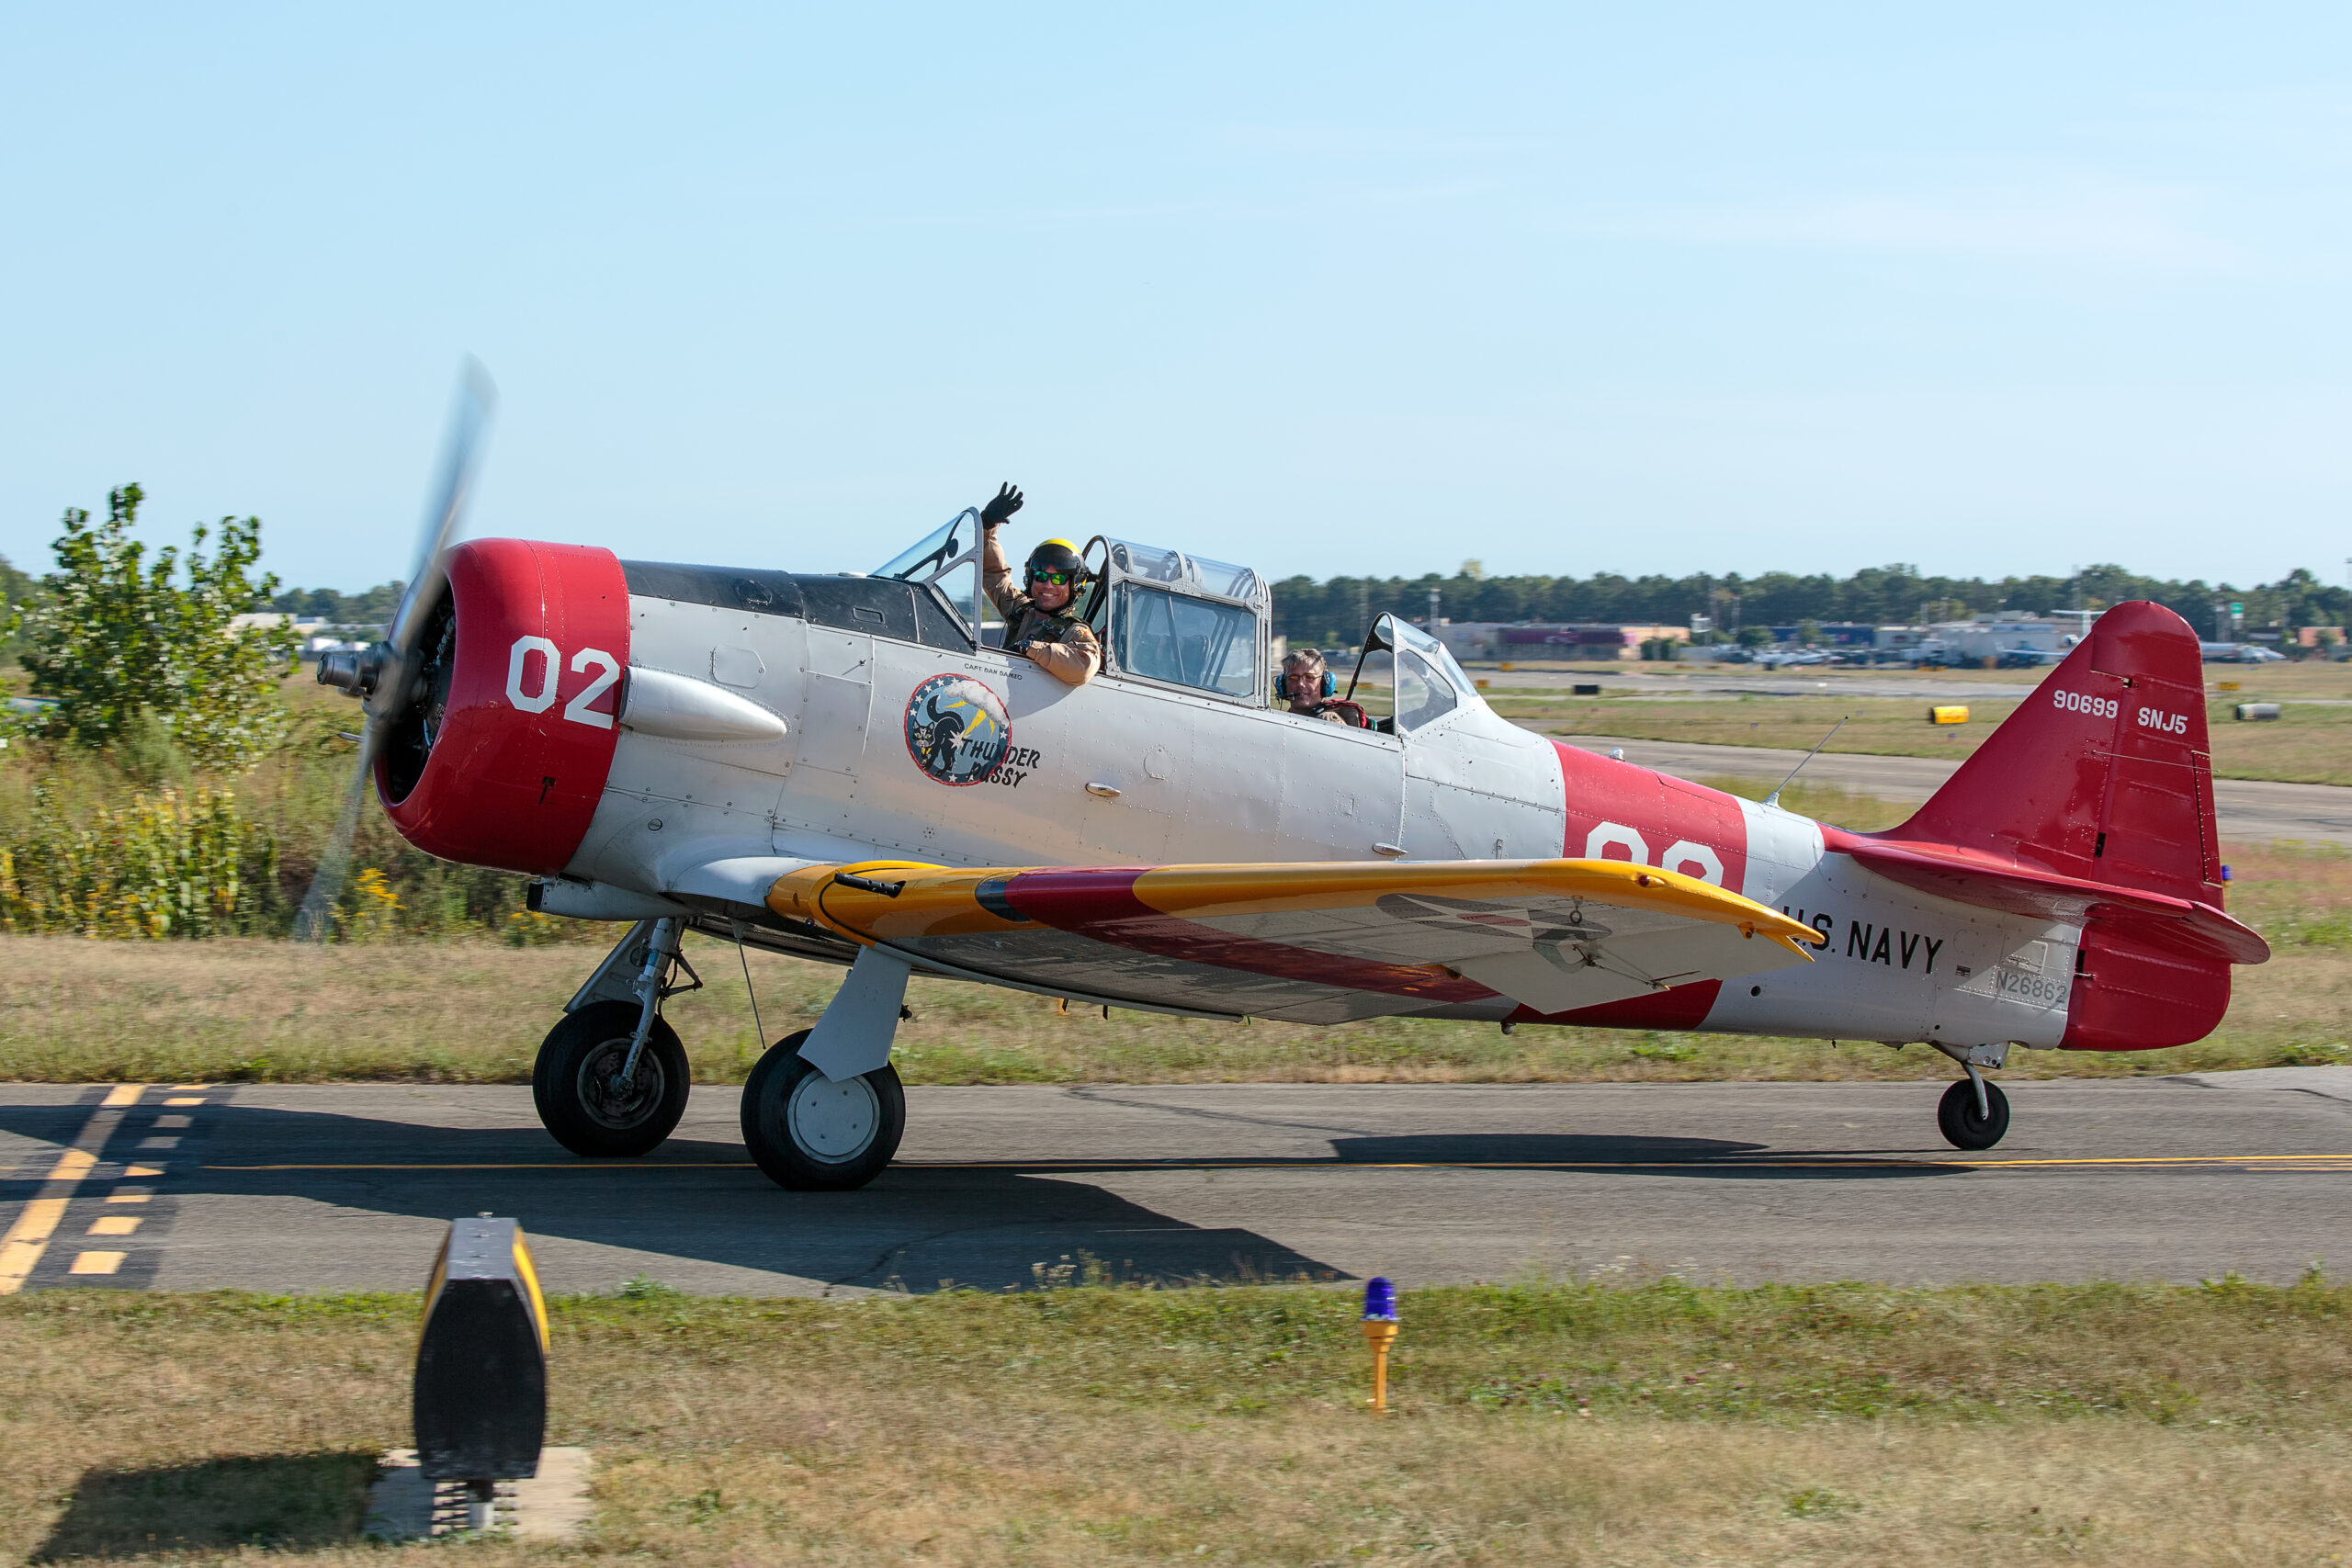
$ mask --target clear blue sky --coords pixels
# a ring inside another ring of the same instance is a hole
[[[479,353],[504,394],[474,530],[590,542],[650,558],[861,570],[1010,477],[1032,494],[1021,535],[1110,531],[1290,571],[1411,573],[1479,557],[1490,571],[1840,570],[1900,559],[1955,573],[2057,572],[2092,559],[2245,583],[2304,563],[2340,581],[2352,548],[2352,8],[2055,5],[1216,7],[31,6],[0,11],[0,552],[39,570],[59,511],[139,479],[159,536],[222,513],[262,514],[270,561],[289,581],[355,589],[401,571],[459,354]]]

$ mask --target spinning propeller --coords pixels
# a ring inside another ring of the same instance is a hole
[[[464,361],[435,486],[422,522],[402,598],[392,617],[387,639],[363,651],[328,653],[321,659],[317,680],[364,700],[366,716],[354,769],[334,833],[321,859],[294,925],[296,940],[324,942],[332,932],[332,913],[344,886],[363,796],[389,737],[426,697],[431,672],[440,655],[425,640],[449,589],[443,556],[458,533],[479,463],[482,440],[495,406],[496,390],[481,363],[469,355]]]

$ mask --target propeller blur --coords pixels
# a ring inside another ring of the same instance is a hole
[[[332,914],[344,887],[364,790],[389,732],[428,698],[435,659],[446,660],[446,649],[426,648],[424,663],[418,660],[420,642],[447,597],[446,552],[459,533],[496,400],[495,388],[483,366],[470,355],[464,360],[436,479],[431,491],[405,580],[406,587],[390,622],[387,639],[359,653],[330,653],[322,659],[317,679],[365,699],[365,720],[350,780],[336,825],[295,920],[298,941],[325,942],[332,933]],[[452,625],[445,615],[435,634],[449,633]]]

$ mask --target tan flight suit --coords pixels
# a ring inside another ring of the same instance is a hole
[[[981,581],[989,599],[1005,617],[1005,646],[1010,649],[1027,641],[1027,657],[1051,675],[1072,686],[1085,683],[1100,671],[1102,661],[1102,649],[1091,627],[1069,614],[1044,610],[1016,585],[998,538],[999,529],[985,530]],[[1077,602],[1074,584],[1072,604]]]

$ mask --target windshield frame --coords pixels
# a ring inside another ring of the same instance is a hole
[[[1391,653],[1391,723],[1400,734],[1438,725],[1469,708],[1486,706],[1482,694],[1442,641],[1419,626],[1387,611],[1377,615],[1365,637],[1348,685],[1346,700],[1354,701],[1366,663],[1375,652]],[[1447,709],[1408,728],[1396,722],[1404,716],[1397,702],[1401,695],[1401,661],[1393,657],[1399,653],[1414,654],[1435,679],[1453,691],[1455,700]]]
[[[966,631],[977,647],[982,639],[984,592],[981,561],[986,538],[978,509],[968,506],[867,575],[910,583],[928,590],[965,623]],[[972,567],[972,585],[969,604],[962,604],[934,585],[967,563]],[[955,531],[968,519],[970,524],[969,542],[959,552],[947,553],[955,542]]]

